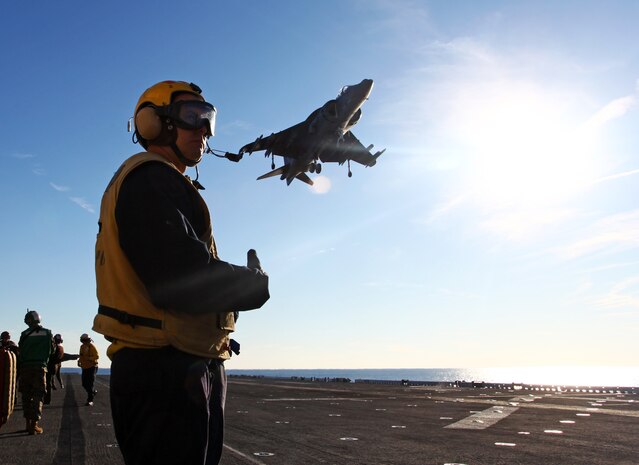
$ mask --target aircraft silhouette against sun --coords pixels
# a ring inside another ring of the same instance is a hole
[[[272,157],[271,171],[257,178],[258,180],[279,175],[289,186],[294,179],[298,179],[310,185],[314,184],[305,172],[321,173],[321,162],[325,163],[334,162],[348,165],[348,177],[352,176],[350,165],[351,160],[367,167],[374,166],[385,149],[371,154],[372,144],[366,147],[349,131],[360,119],[362,114],[361,107],[368,98],[373,86],[373,79],[364,79],[359,84],[344,86],[337,97],[311,113],[306,120],[280,132],[274,133],[265,138],[261,136],[251,143],[245,145],[239,151],[239,155],[265,150],[265,157]],[[275,169],[274,155],[283,156],[285,165]]]

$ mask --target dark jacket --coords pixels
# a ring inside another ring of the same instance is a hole
[[[53,351],[53,337],[52,332],[48,329],[39,326],[34,328],[30,328],[22,332],[19,342],[19,346],[18,365],[20,368],[25,367],[39,367],[46,368],[50,356]]]
[[[49,359],[49,364],[52,365],[61,364],[64,359],[64,350],[62,344],[55,344],[54,342],[54,348],[52,353]]]

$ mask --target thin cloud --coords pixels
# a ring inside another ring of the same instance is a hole
[[[566,246],[556,249],[556,253],[562,258],[570,260],[602,252],[618,252],[634,248],[639,247],[639,209],[634,211],[626,212],[605,217],[597,221],[590,227],[586,237],[576,241]]]
[[[333,247],[327,247],[329,248],[324,248],[311,251],[306,251],[300,254],[289,257],[288,260],[291,261],[303,260],[322,255],[335,252],[337,250]]]
[[[614,286],[606,296],[598,300],[598,305],[605,308],[610,308],[629,307],[639,309],[639,276],[633,276],[626,279]]]
[[[623,116],[638,103],[635,95],[629,95],[613,100],[598,111],[585,123],[586,128],[598,128],[613,120],[617,119]]]
[[[19,160],[29,161],[27,164],[30,168],[33,174],[37,176],[43,176],[47,174],[42,164],[34,160],[37,158],[34,154],[26,153],[16,152],[9,155],[12,158]]]
[[[27,165],[30,165],[31,171],[35,176],[47,176],[47,172],[44,166],[40,162],[36,161],[36,156],[32,154],[15,152],[9,155],[13,158],[20,160],[30,160]],[[70,196],[69,199],[74,203],[90,213],[95,213],[95,209],[93,205],[81,197]],[[57,192],[67,192],[71,191],[71,188],[67,186],[57,184],[49,180],[49,186]]]
[[[633,169],[635,170],[631,170],[615,174],[602,177],[594,181],[593,184],[596,184],[605,182],[634,175],[639,174],[639,169]]]
[[[491,65],[495,64],[499,61],[491,49],[484,44],[470,37],[458,37],[446,42],[436,40],[425,46],[422,50],[430,54],[442,54],[454,57],[458,60]]]
[[[66,186],[64,186],[58,185],[52,182],[50,182],[49,185],[55,190],[59,192],[65,192],[70,190],[70,188]]]
[[[32,173],[37,176],[45,176],[47,173],[45,169],[41,166],[37,165],[32,168]]]
[[[630,262],[626,262],[612,263],[605,265],[584,269],[580,269],[576,272],[579,274],[588,274],[601,272],[606,271],[613,269],[623,268],[628,267],[635,267],[639,265],[639,261],[632,261]]]
[[[510,210],[496,213],[491,215],[485,220],[481,222],[482,229],[512,241],[519,241],[531,238],[545,231],[549,226],[558,224],[569,220],[573,218],[578,214],[575,211],[566,209],[520,209],[516,211]]]
[[[449,212],[455,209],[464,204],[467,196],[465,194],[461,194],[447,201],[436,206],[428,217],[426,221],[427,223],[431,223],[439,219],[444,216]]]
[[[397,289],[421,289],[426,288],[424,284],[420,282],[409,282],[391,281],[387,280],[385,281],[372,281],[364,282],[363,285],[367,287],[396,290]]]
[[[70,200],[85,210],[91,213],[95,213],[95,210],[93,206],[83,198],[79,197],[69,197]]]
[[[226,124],[219,126],[219,132],[225,134],[230,135],[235,134],[239,131],[244,131],[252,129],[253,125],[251,123],[241,120],[235,120]]]
[[[31,154],[25,153],[14,153],[10,155],[10,156],[17,159],[22,160],[35,158],[35,156]]]

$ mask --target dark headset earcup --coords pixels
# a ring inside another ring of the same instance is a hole
[[[159,116],[158,116],[154,107],[148,106],[140,109],[135,116],[135,128],[140,137],[146,140],[154,140],[161,134],[162,128],[162,122]]]

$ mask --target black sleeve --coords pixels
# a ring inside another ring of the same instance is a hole
[[[132,266],[149,292],[152,302],[160,308],[191,313],[242,311],[261,307],[268,298],[268,277],[262,272],[245,267],[230,264],[212,257],[205,242],[199,239],[197,232],[208,226],[201,223],[202,216],[199,209],[199,201],[178,172],[162,163],[149,162],[142,165],[129,174],[121,186],[115,212],[121,246]]]

